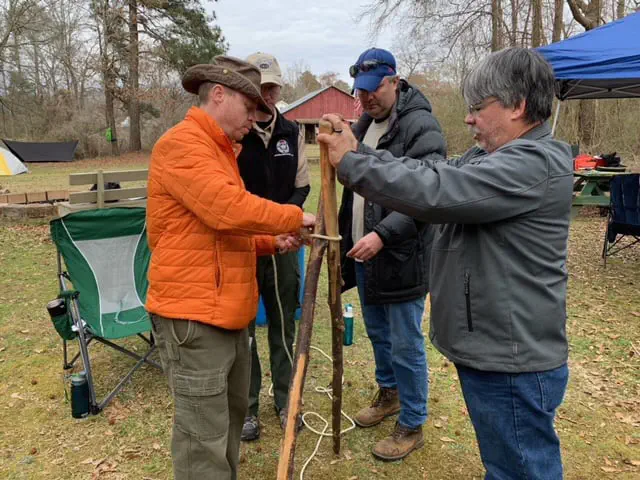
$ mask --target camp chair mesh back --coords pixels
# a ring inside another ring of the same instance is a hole
[[[607,228],[605,235],[602,255],[606,267],[606,260],[608,256],[630,247],[640,242],[640,174],[626,174],[613,177],[610,183],[610,204]],[[626,236],[631,236],[635,240],[622,246],[618,243]]]
[[[66,339],[64,345],[64,368],[70,368],[81,355],[92,395],[91,413],[97,413],[113,398],[136,369],[145,362],[158,366],[147,358],[154,348],[153,341],[142,334],[151,330],[149,317],[144,307],[148,285],[147,274],[150,257],[146,236],[145,208],[109,208],[76,212],[54,220],[50,224],[52,238],[57,248],[59,257],[59,279],[61,292],[68,292],[68,280],[79,294],[72,299],[71,318],[80,343],[80,351],[71,362],[67,361]],[[96,340],[132,357],[139,361],[103,402],[96,402],[91,371],[91,364],[87,347],[92,340]],[[110,341],[138,334],[147,342],[149,349],[142,357]],[[63,272],[60,257],[64,260],[67,272]]]

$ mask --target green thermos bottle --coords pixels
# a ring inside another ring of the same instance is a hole
[[[344,327],[343,338],[343,346],[349,346],[353,344],[354,326],[353,306],[350,304],[345,305],[345,310],[343,314]]]
[[[90,403],[89,399],[90,393],[85,371],[83,371],[72,375],[71,376],[71,396],[72,418],[84,418],[88,416],[90,412]]]

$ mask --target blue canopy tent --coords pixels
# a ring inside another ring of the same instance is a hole
[[[618,20],[564,40],[537,49],[553,67],[557,82],[556,95],[560,100],[575,99],[591,99],[640,97],[640,11]]]
[[[553,67],[556,79],[556,96],[561,100],[577,99],[640,98],[640,12],[629,15],[621,19],[564,40],[537,49]],[[558,118],[560,103],[558,104],[554,122],[554,131]]]

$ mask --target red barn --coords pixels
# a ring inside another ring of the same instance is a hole
[[[353,122],[360,116],[356,110],[355,97],[334,86],[329,86],[310,93],[289,105],[281,111],[285,118],[296,122],[301,125],[305,132],[305,139],[306,143],[315,143],[316,133],[316,127],[324,114],[329,113],[336,113],[342,115],[348,122]]]

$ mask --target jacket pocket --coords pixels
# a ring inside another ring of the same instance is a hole
[[[398,245],[383,248],[373,259],[375,265],[374,272],[377,276],[378,288],[376,289],[379,294],[405,294],[422,285],[426,274],[424,271],[424,253],[419,251],[418,242],[414,239],[410,239]]]
[[[211,441],[226,435],[228,428],[228,401],[226,393],[226,372],[223,368],[214,370],[194,371],[173,371],[174,399],[175,410],[174,421],[174,433],[179,443],[188,443],[192,440],[188,437],[195,437],[202,441]]]
[[[213,258],[214,268],[214,284],[217,291],[221,290],[222,282],[222,268],[221,264],[222,256],[220,250],[219,242],[216,239],[213,253],[214,259]]]
[[[470,285],[470,275],[468,271],[465,271],[464,276],[464,292],[465,296],[466,310],[467,324],[469,332],[473,332],[473,324],[471,307],[471,303],[470,292],[471,294]]]

